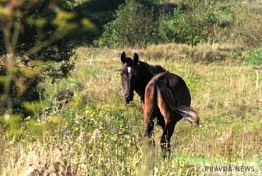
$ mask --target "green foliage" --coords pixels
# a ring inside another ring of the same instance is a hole
[[[139,46],[147,44],[151,39],[153,31],[154,24],[153,23],[153,18],[151,15],[150,11],[137,1],[131,0],[133,1],[127,1],[126,4],[120,6],[120,7],[116,13],[116,19],[105,26],[105,31],[97,42],[98,46],[132,46],[139,45]]]
[[[0,128],[3,127],[4,129],[4,131],[8,131],[8,133],[6,133],[7,138],[13,140],[18,140],[22,135],[22,131],[21,127],[22,117],[19,115],[11,115],[6,113],[5,115],[1,116],[0,117]]]
[[[235,12],[232,4],[228,3],[228,7],[223,5],[219,2],[211,2],[203,3],[205,2],[182,4],[165,4],[149,1],[128,1],[116,11],[116,16],[115,20],[105,25],[105,31],[97,42],[98,46],[109,46],[113,47],[118,46],[130,46],[141,45],[145,46],[151,43],[163,43],[170,42],[185,43],[194,45],[200,42],[218,42],[225,39],[226,37],[230,37],[230,27],[235,21]]]
[[[208,12],[207,10],[203,15],[202,20],[204,25],[212,25],[216,23],[217,21],[217,19],[215,15],[213,10],[209,9],[208,8]]]
[[[248,64],[257,65],[262,65],[262,48],[260,47],[256,48],[253,48],[248,50],[244,52],[244,62]]]
[[[191,26],[190,25],[187,17],[181,10],[177,9],[171,14],[166,15],[162,17],[161,16],[159,27],[159,35],[163,43],[164,42],[168,42],[187,43],[191,40],[191,35],[192,35],[190,30]],[[194,36],[195,38],[198,36]]]
[[[58,0],[57,2],[59,6],[69,9],[73,9],[72,8],[80,3],[82,3],[87,0]]]
[[[40,91],[37,86],[44,74],[55,78],[60,77],[67,76],[73,68],[73,63],[69,61],[69,58],[73,53],[71,45],[60,45],[62,44],[61,40],[64,40],[69,34],[74,33],[80,28],[86,31],[94,31],[95,27],[89,19],[85,18],[74,21],[76,15],[74,12],[62,9],[55,3],[44,1],[38,1],[36,2],[32,0],[16,4],[17,8],[11,8],[13,1],[7,1],[6,3],[0,4],[0,47],[0,56],[1,83],[0,86],[0,114],[4,114],[8,111],[11,114],[22,113],[25,117],[33,113],[35,109],[40,109],[36,102],[40,99]],[[64,61],[60,63],[54,62],[50,63],[50,62],[46,60]],[[58,52],[59,45],[62,52]],[[30,5],[26,4],[30,2],[32,3]]]
[[[165,42],[169,42],[184,43],[192,45],[195,45],[201,41],[205,41],[208,38],[206,34],[208,33],[206,29],[206,25],[207,26],[213,25],[214,21],[214,16],[213,12],[207,12],[203,14],[194,15],[194,10],[186,11],[181,9],[183,8],[179,6],[171,13],[166,15],[160,16],[159,33],[159,38],[160,36],[158,43]]]

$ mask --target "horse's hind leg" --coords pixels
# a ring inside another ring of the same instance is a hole
[[[153,123],[154,116],[153,109],[149,106],[144,106],[144,122],[146,126],[146,130],[144,136],[146,138],[152,142],[154,145],[154,139],[153,141],[152,137],[154,126],[154,121]]]
[[[172,117],[173,114],[166,104],[161,95],[162,94],[158,94],[157,101],[159,109],[162,115],[164,120],[164,124],[162,126],[163,130],[163,134],[162,134],[160,143],[161,145],[162,150],[166,156],[166,153],[170,154],[170,141],[171,137],[173,134],[176,122]]]
[[[170,148],[170,141],[171,137],[173,134],[175,126],[175,122],[171,121],[171,122],[166,123],[165,128],[164,126],[163,135],[162,133],[160,144],[161,142],[161,146],[164,156],[167,154],[169,155],[171,151]]]
[[[154,140],[152,139],[152,135],[154,127],[154,123],[153,120],[155,117],[156,116],[154,108],[155,108],[154,95],[154,84],[149,84],[146,89],[145,92],[145,94],[143,108],[144,122],[146,126],[146,130],[144,136],[146,138],[150,140],[154,145]]]

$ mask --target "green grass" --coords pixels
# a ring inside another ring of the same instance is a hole
[[[205,175],[205,166],[222,166],[226,165],[249,166],[255,166],[255,172],[240,172],[240,174],[250,175],[261,174],[262,164],[262,122],[261,118],[262,112],[262,73],[258,77],[253,67],[225,62],[207,64],[201,63],[194,63],[189,60],[163,60],[159,57],[147,61],[151,64],[159,64],[165,67],[170,71],[182,76],[190,88],[192,95],[192,107],[197,110],[201,118],[201,125],[197,127],[191,127],[182,119],[177,125],[171,143],[172,153],[169,159],[162,158],[159,142],[162,129],[155,127],[154,136],[157,142],[156,148],[152,149],[145,145],[143,140],[144,126],[142,118],[142,111],[138,96],[129,106],[124,105],[119,71],[121,64],[119,57],[120,50],[98,49],[91,49],[83,47],[76,50],[76,68],[69,77],[53,83],[48,78],[41,86],[46,89],[42,102],[49,110],[45,113],[34,115],[40,120],[29,119],[18,127],[11,127],[4,133],[0,131],[2,135],[0,149],[3,153],[0,157],[2,165],[0,169],[0,174],[5,175],[46,175],[50,174],[59,175],[172,175]],[[58,92],[68,89],[74,91],[74,99],[65,107],[58,109],[55,96]],[[235,175],[231,172],[217,172],[221,175]],[[10,135],[10,128],[19,129]],[[146,59],[146,54],[140,59]],[[133,50],[127,50],[133,54]]]

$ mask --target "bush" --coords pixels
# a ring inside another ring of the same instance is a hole
[[[100,46],[109,46],[113,47],[122,46],[133,46],[137,45],[140,46],[145,44],[149,42],[154,34],[154,27],[153,18],[148,9],[143,6],[140,2],[134,1],[127,1],[125,4],[120,6],[116,13],[116,19],[105,26],[105,31],[100,38],[96,43]]]
[[[191,40],[191,27],[187,18],[187,17],[181,10],[177,9],[171,14],[169,14],[164,16],[160,18],[159,33],[159,35],[162,41],[167,42],[187,43]],[[197,36],[193,36],[196,38],[197,38]]]
[[[258,47],[260,48],[256,48],[250,49],[245,52],[244,53],[244,62],[248,64],[255,65],[262,65],[262,47]]]
[[[180,4],[168,3],[159,3],[152,1],[141,1],[129,0],[117,10],[115,20],[105,25],[105,31],[96,43],[99,46],[108,46],[112,47],[123,46],[133,46],[137,45],[142,46],[146,44],[165,43],[169,42],[184,43],[192,45],[195,45],[200,42],[210,42],[212,43],[225,42],[229,40],[231,35],[230,31],[235,21],[235,13],[233,7],[229,2],[226,6],[218,2],[211,2],[205,3],[201,1],[198,3],[193,3],[185,2]]]
[[[185,0],[177,9],[173,14],[165,15],[162,21],[162,33],[163,35],[163,31],[171,37],[168,37],[169,41],[173,41],[181,43],[185,43],[195,45],[200,42],[221,43],[227,43],[234,38],[236,39],[236,32],[233,30],[236,28],[236,24],[239,19],[239,10],[235,8],[238,7],[235,3],[231,3],[230,0],[227,4],[217,1],[195,1],[193,2]],[[182,8],[185,3],[187,8]],[[172,37],[172,32],[175,38],[171,39]]]
[[[166,42],[187,43],[185,44],[195,45],[200,42],[203,41],[207,41],[214,37],[214,30],[215,32],[217,26],[218,20],[214,12],[214,10],[210,9],[209,9],[202,13],[198,12],[199,13],[195,14],[194,10],[186,11],[182,11],[179,7],[175,9],[173,13],[165,15],[162,17],[160,17],[161,20],[159,28],[159,34],[162,41]],[[193,7],[190,8],[194,9]]]
[[[238,39],[241,39],[241,44],[248,47],[256,47],[262,44],[262,32],[261,27],[262,29],[262,22],[261,24],[262,18],[262,14],[261,16],[262,8],[262,4],[258,2],[257,3],[253,3],[247,4],[243,4],[241,8],[242,12],[241,17],[239,21],[237,21],[237,25],[232,32],[233,33],[237,34]]]

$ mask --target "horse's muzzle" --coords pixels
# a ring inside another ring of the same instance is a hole
[[[132,102],[133,100],[134,99],[130,96],[125,96],[125,100],[126,104],[129,104],[131,100]]]

